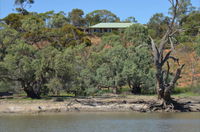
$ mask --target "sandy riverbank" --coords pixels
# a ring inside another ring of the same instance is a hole
[[[52,100],[19,100],[11,99],[13,100],[1,99],[0,102],[0,114],[3,113],[30,113],[51,112],[76,112],[74,111],[81,112],[129,112],[133,111],[138,112],[164,112],[155,106],[158,105],[156,98],[152,96],[136,96],[138,97],[127,98],[129,97],[123,98],[116,97],[108,98],[92,98],[82,99],[78,98],[74,99],[75,98],[68,99],[61,102],[59,102]],[[184,105],[179,109],[176,109],[172,111],[170,110],[164,110],[165,113],[166,112],[200,112],[200,97],[176,97],[175,100]]]

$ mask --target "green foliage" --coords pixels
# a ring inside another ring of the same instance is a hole
[[[73,75],[74,68],[73,61],[73,56],[70,55],[72,51],[73,50],[67,49],[62,52],[51,46],[47,46],[49,47],[44,48],[37,53],[37,58],[38,58],[36,62],[36,68],[37,70],[35,74],[37,79],[46,79],[42,82],[47,86],[49,92],[57,93],[58,94],[60,90],[67,90],[68,86],[70,82],[74,76]]]
[[[112,91],[116,93],[127,90],[135,94],[145,93],[154,93],[155,82],[154,75],[155,72],[152,66],[152,57],[148,47],[149,41],[148,35],[150,34],[153,38],[159,39],[164,33],[169,22],[169,18],[159,13],[155,14],[150,20],[147,27],[140,24],[135,24],[120,32],[116,33],[103,34],[100,45],[92,45],[88,35],[80,30],[86,25],[92,25],[101,22],[119,22],[119,18],[111,12],[106,10],[97,10],[90,13],[84,18],[84,12],[79,9],[72,9],[67,18],[64,12],[55,13],[51,11],[43,13],[26,13],[25,6],[21,9],[21,14],[11,14],[4,18],[2,23],[0,23],[0,89],[7,90],[17,87],[22,88],[29,98],[39,98],[43,95],[50,95],[48,94],[58,95],[63,91],[77,96],[82,95],[98,95],[107,92]],[[189,51],[195,50],[198,55],[200,55],[199,36],[199,12],[193,12],[183,18],[180,23],[181,27],[189,30],[185,30],[177,38],[184,42],[190,40],[194,42],[193,44],[185,43],[179,46],[180,48]],[[33,1],[25,0],[17,1],[18,6],[27,3],[32,5]],[[129,17],[124,21],[136,23],[137,22],[134,17]],[[100,88],[110,88],[110,90],[103,90]]]
[[[49,32],[46,33],[46,37],[48,37],[48,41],[53,45],[56,47],[66,47],[78,45],[82,43],[87,43],[89,45],[90,41],[87,40],[86,36],[83,32],[79,30],[75,27],[69,24],[64,25],[62,28],[56,29],[50,29]]]
[[[104,62],[99,66],[97,70],[96,69],[97,74],[96,79],[97,77],[98,82],[100,85],[114,88],[119,87],[122,85],[123,85],[123,79],[121,73],[122,73],[123,65],[123,61],[126,57],[126,49],[121,45],[119,45],[117,46],[103,50],[102,52],[102,56],[104,60]]]
[[[196,53],[200,58],[200,34],[197,38],[196,42],[197,44],[195,48]]]
[[[134,16],[132,16],[127,18],[126,18],[124,22],[126,22],[137,23],[138,22]]]
[[[152,38],[156,39],[160,39],[164,34],[168,27],[169,19],[170,21],[169,17],[163,15],[165,14],[162,13],[157,13],[153,15],[150,19],[147,25],[148,26],[149,34],[150,34]]]
[[[16,42],[19,41],[19,34],[16,30],[11,28],[6,25],[2,24],[0,24],[0,61],[3,60],[3,59],[7,53],[6,49],[11,45],[14,44],[18,43]]]
[[[22,22],[21,29],[23,32],[21,36],[26,42],[26,43],[33,44],[39,44],[44,42],[44,43],[53,45],[57,47],[66,47],[78,45],[82,43],[87,43],[85,44],[90,45],[90,41],[86,38],[86,35],[75,27],[69,24],[67,24],[67,20],[63,14],[61,12],[57,14],[52,14],[52,12],[48,12],[44,14],[31,14],[24,16],[24,18],[20,21]],[[46,21],[48,21],[47,25]]]
[[[198,84],[195,85],[191,87],[179,87],[174,89],[173,93],[176,94],[184,94],[189,95],[187,94],[194,95],[200,95],[200,85]]]
[[[36,15],[28,15],[24,17],[25,18],[21,20],[22,24],[22,27],[23,31],[28,32],[35,32],[41,29],[42,28],[44,28],[45,24],[43,20]]]
[[[18,31],[21,31],[21,27],[22,23],[21,20],[25,17],[21,14],[11,13],[13,14],[10,14],[6,17],[3,19],[7,25],[8,25],[12,28],[13,28]]]
[[[186,30],[185,34],[191,36],[195,36],[199,33],[200,27],[200,21],[199,23],[200,18],[200,14],[199,12],[195,12],[190,14],[189,15],[182,19],[181,23],[182,27]]]
[[[34,56],[35,50],[32,46],[22,43],[20,43],[16,45],[11,45],[7,50],[8,54],[5,56],[4,61],[0,63],[1,66],[0,67],[2,67],[7,70],[6,79],[8,79],[14,81],[19,81],[24,89],[30,97],[37,98],[40,96],[39,93],[39,89],[38,85],[36,86],[37,82],[35,78],[35,69],[33,62],[34,64]],[[32,95],[31,92],[33,93]],[[35,91],[33,92],[31,91]],[[34,89],[35,88],[37,89]]]
[[[29,14],[30,13],[26,10],[27,6],[29,6],[34,3],[34,0],[15,0],[15,3],[13,3],[17,6],[19,6],[19,8],[16,8],[16,12],[17,11],[22,14],[25,15]]]
[[[49,26],[52,28],[60,28],[67,24],[68,24],[68,20],[65,16],[65,13],[64,12],[60,12],[58,13],[52,15],[54,16],[51,16],[51,20],[49,22]]]
[[[70,20],[70,23],[75,26],[80,27],[84,25],[85,23],[85,21],[83,17],[84,13],[83,10],[79,9],[74,9],[70,12],[69,12],[68,16]]]
[[[200,96],[200,84],[196,84],[198,85],[193,86],[191,91],[196,94],[199,94]]]
[[[148,29],[144,26],[140,24],[135,24],[131,26],[125,30],[124,34],[124,38],[126,42],[127,43],[131,43],[135,45],[147,44],[149,40],[148,37]]]
[[[4,68],[5,74],[5,79],[11,80],[12,81],[16,81],[20,82],[21,85],[24,90],[27,94],[28,97],[36,98],[40,98],[41,95],[45,95],[49,93],[50,92],[58,94],[60,90],[65,90],[63,89],[70,91],[69,89],[69,85],[74,77],[74,72],[73,57],[74,56],[70,55],[73,50],[69,48],[62,52],[51,46],[46,47],[38,51],[33,46],[22,43],[20,43],[16,45],[12,45],[9,49],[8,47],[8,53],[0,64],[0,68]]]
[[[173,93],[176,94],[186,93],[191,91],[191,88],[185,87],[178,87],[174,89]]]
[[[180,23],[180,24],[182,28],[183,30],[184,28],[183,32],[181,32],[178,36],[178,40],[181,42],[194,42],[197,37],[198,39],[198,35],[200,30],[200,21],[199,23],[200,17],[200,12],[193,12],[183,18],[182,19]]]
[[[33,4],[34,2],[34,0],[15,0],[15,4],[18,5],[20,5],[26,2],[29,4]]]
[[[191,0],[179,0],[179,7],[177,11],[176,10],[177,22],[180,22],[183,17],[185,17],[185,16],[193,11],[194,11],[195,7],[193,6],[192,5]],[[171,7],[169,9],[169,14],[173,15],[174,11],[174,9],[175,8]]]
[[[94,48],[94,52],[90,55],[85,65],[86,65],[80,73],[81,77],[81,85],[87,89],[83,89],[88,93],[93,92],[89,94],[94,94],[94,92],[98,92],[100,89],[98,88],[110,88],[116,92],[120,92],[122,87],[129,84],[129,89],[134,93],[138,93],[133,89],[139,89],[140,93],[147,93],[153,91],[154,83],[153,74],[154,72],[151,65],[152,61],[150,53],[148,49],[145,45],[136,47],[134,45],[126,47],[121,43],[119,36],[115,35],[110,35],[112,36],[107,36],[103,37],[102,44]]]
[[[88,25],[94,25],[98,23],[105,22],[103,23],[110,22],[119,22],[120,20],[115,14],[107,10],[96,10],[92,12],[87,14],[86,16],[87,24]]]
[[[124,77],[126,78],[127,83],[132,90],[133,93],[148,93],[151,91],[153,91],[154,86],[155,88],[154,71],[152,67],[152,58],[150,52],[147,47],[144,46],[144,47],[139,46],[137,47],[132,46],[128,48],[128,57],[125,61],[124,63],[123,76]]]
[[[13,87],[12,89],[13,84],[11,82],[5,81],[0,81],[0,92],[4,92],[13,91]]]
[[[102,44],[100,45],[104,46],[108,45],[111,46],[120,45],[121,39],[119,35],[108,35],[110,36],[106,36],[102,37]]]
[[[61,82],[58,78],[54,78],[50,80],[46,85],[49,91],[53,93],[55,95],[60,95],[60,91],[63,90],[63,86]]]

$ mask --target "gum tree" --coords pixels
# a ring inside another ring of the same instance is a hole
[[[15,9],[17,10],[17,11],[24,15],[30,14],[29,13],[26,9],[26,8],[32,6],[30,5],[34,3],[34,0],[15,0],[15,3],[14,4],[19,7]]]
[[[103,22],[107,23],[108,22],[118,22],[121,20],[116,16],[118,15],[116,15],[110,11],[106,10],[96,10],[92,12],[91,12],[86,15],[86,19],[88,23],[86,24],[91,25],[92,25]]]
[[[174,50],[174,46],[173,39],[174,35],[179,31],[176,27],[176,18],[177,18],[180,11],[180,9],[179,11],[181,5],[180,0],[168,0],[172,6],[171,9],[173,11],[171,20],[166,31],[159,44],[156,44],[152,38],[150,36],[152,48],[153,51],[154,63],[156,70],[156,79],[157,85],[156,89],[157,91],[158,99],[162,100],[162,104],[163,108],[168,108],[168,106],[172,105],[172,107],[174,106],[173,103],[173,101],[171,97],[172,90],[174,89],[176,83],[181,77],[181,73],[184,66],[184,64],[180,64],[179,61],[179,59],[171,55],[171,54]],[[173,76],[171,79],[169,78],[170,74],[170,67],[169,60],[172,59],[176,64],[177,62],[178,67],[173,75]],[[165,52],[165,48],[168,43],[169,41],[172,49],[167,52],[166,54]],[[164,68],[165,64],[167,68],[167,69]]]

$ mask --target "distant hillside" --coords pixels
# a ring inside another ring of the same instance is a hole
[[[184,63],[185,65],[182,76],[183,77],[179,80],[179,84],[177,84],[181,87],[188,87],[194,85],[198,83],[200,79],[200,57],[199,59],[193,51],[187,51],[187,52],[180,49],[176,52],[177,57],[180,59],[180,63]]]

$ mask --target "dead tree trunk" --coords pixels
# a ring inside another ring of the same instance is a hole
[[[172,51],[174,51],[174,45],[172,39],[174,35],[178,30],[176,29],[175,18],[176,20],[178,10],[180,5],[179,6],[179,1],[181,0],[169,0],[170,4],[171,3],[173,10],[173,15],[171,21],[172,22],[168,25],[168,29],[158,45],[154,43],[154,41],[150,36],[152,48],[153,51],[154,63],[156,70],[156,77],[157,85],[156,89],[158,97],[158,99],[162,100],[162,104],[166,109],[167,105],[172,104],[171,93],[176,84],[177,80],[181,78],[181,72],[184,66],[184,64],[180,65],[179,63],[179,59],[174,57],[175,56],[171,56]],[[170,81],[169,78],[170,70],[169,59],[171,59],[176,63],[178,64],[178,68],[177,68],[175,73],[173,73],[173,77]],[[165,54],[164,52],[165,48],[165,46],[168,44],[170,44],[171,48],[172,49]],[[164,66],[165,64],[167,68],[165,69],[164,70]]]

